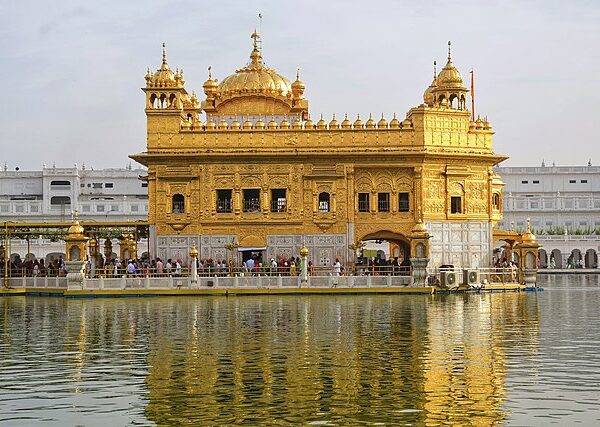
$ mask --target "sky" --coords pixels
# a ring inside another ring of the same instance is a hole
[[[2,82],[0,109],[0,165],[7,163],[9,169],[37,170],[45,163],[67,168],[76,164],[96,168],[123,167],[132,162],[127,155],[145,151],[144,77],[147,66],[154,70],[160,66],[162,41],[166,43],[169,66],[184,68],[187,91],[195,90],[201,98],[209,64],[219,81],[247,63],[251,47],[250,33],[259,26],[258,13],[262,14],[263,55],[266,64],[293,81],[296,68],[300,66],[312,117],[349,114],[350,118],[398,114],[402,118],[411,107],[421,104],[423,92],[432,81],[432,60],[438,60],[438,71],[445,63],[448,39],[452,41],[452,57],[468,87],[470,67],[475,69],[476,113],[488,117],[495,131],[494,151],[511,156],[504,166],[533,166],[541,164],[571,165],[600,164],[598,135],[600,79],[600,0],[464,1],[455,0],[395,1],[308,0],[304,1],[106,0],[91,3],[78,0],[0,1],[0,41],[0,74]]]

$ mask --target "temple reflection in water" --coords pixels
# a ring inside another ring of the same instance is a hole
[[[444,422],[490,424],[503,420],[504,414],[501,410],[505,397],[506,362],[504,336],[504,324],[537,323],[537,307],[533,298],[528,299],[518,294],[449,297],[444,303],[423,297],[408,298],[374,297],[361,301],[346,297],[339,298],[215,299],[179,306],[174,303],[165,312],[176,313],[159,321],[149,342],[147,387],[148,393],[147,417],[159,424],[172,422],[185,423],[192,419],[275,423],[280,422],[302,423],[310,420],[383,421],[399,420],[436,425]],[[522,342],[537,340],[537,335],[527,333]]]
[[[139,417],[161,425],[210,423],[305,424],[313,422],[350,423],[372,422],[438,425],[443,423],[489,425],[505,422],[508,360],[515,364],[515,354],[537,356],[539,325],[537,294],[499,293],[437,296],[289,297],[109,299],[0,298],[0,323],[3,327],[0,350],[8,357],[3,369],[6,376],[10,373],[12,360],[35,361],[36,354],[44,354],[44,361],[35,362],[27,372],[20,368],[4,380],[16,383],[53,374],[48,386],[60,383],[69,390],[65,396],[53,394],[52,407],[65,402],[76,410],[78,419],[105,409],[101,404],[111,405],[130,420]],[[60,367],[60,379],[54,370]]]

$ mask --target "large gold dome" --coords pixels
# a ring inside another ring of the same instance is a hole
[[[252,35],[255,40],[254,46],[250,56],[250,62],[244,67],[238,70],[233,74],[225,78],[218,86],[218,91],[222,100],[241,95],[257,95],[281,97],[286,98],[291,97],[292,89],[290,81],[265,65],[263,61],[261,53],[257,45],[258,33]]]
[[[209,115],[213,114],[229,116],[277,116],[307,114],[308,104],[303,95],[305,87],[299,79],[292,84],[288,79],[264,64],[260,47],[260,35],[255,31],[251,36],[254,41],[249,61],[246,66],[237,70],[217,84],[210,74],[203,87],[207,98],[202,104],[202,109]]]

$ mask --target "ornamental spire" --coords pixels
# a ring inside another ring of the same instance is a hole
[[[163,65],[167,65],[166,50],[166,45],[164,41],[162,44],[162,63]]]
[[[448,41],[448,63],[451,63],[451,41]]]
[[[434,59],[433,64],[433,79],[435,80],[437,77],[437,63]]]
[[[262,64],[261,43],[260,39],[260,35],[256,30],[252,33],[251,37],[253,40],[253,49],[250,56],[252,64],[259,65],[257,64]]]

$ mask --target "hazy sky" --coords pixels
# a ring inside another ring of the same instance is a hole
[[[292,80],[299,66],[313,118],[323,113],[328,121],[332,113],[379,117],[383,111],[389,119],[394,111],[402,118],[411,107],[422,103],[422,93],[431,81],[433,60],[444,66],[448,39],[452,41],[454,61],[468,86],[470,67],[475,66],[477,113],[487,115],[495,130],[495,151],[512,157],[505,165],[539,165],[544,158],[547,164],[584,165],[590,157],[595,165],[600,163],[598,140],[600,77],[600,0],[480,1],[326,1],[190,0],[186,1],[106,0],[95,2],[70,0],[1,1],[0,62],[3,100],[0,109],[0,163],[8,162],[9,168],[39,169],[43,163],[70,166],[76,163],[97,168],[126,166],[129,154],[145,151],[144,76],[147,66],[156,69],[160,64],[162,41],[167,43],[169,66],[185,68],[186,88],[201,95],[208,64],[213,66],[213,75],[220,80],[247,62],[251,47],[250,33],[258,26],[257,13],[262,12],[263,55],[267,64]]]

